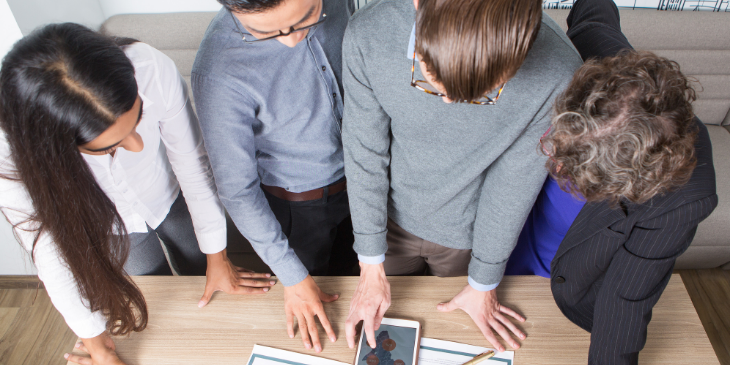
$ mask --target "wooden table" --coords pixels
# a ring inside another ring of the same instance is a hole
[[[205,282],[205,277],[148,277],[135,278],[147,301],[149,310],[149,324],[145,331],[115,340],[120,357],[129,365],[198,364],[245,364],[255,344],[311,354],[315,352],[304,349],[299,334],[292,340],[287,336],[283,302],[283,287],[279,282],[268,294],[251,296],[236,296],[217,293],[209,305],[201,309],[197,307]],[[554,365],[586,364],[590,335],[571,323],[561,314],[552,297],[548,279],[531,276],[506,276],[498,288],[500,300],[526,317],[527,321],[522,326],[528,337],[514,354],[517,365]],[[695,364],[710,365],[719,363],[680,277],[675,274],[654,310],[646,346],[640,355],[640,364],[682,365]],[[391,277],[392,305],[385,316],[419,321],[423,327],[423,336],[490,347],[470,318],[463,312],[440,313],[436,309],[436,304],[451,299],[466,283],[465,278],[407,277]],[[341,294],[340,299],[324,306],[338,337],[336,344],[329,342],[320,326],[320,338],[324,348],[319,356],[348,363],[353,361],[355,350],[348,349],[345,337],[345,321],[358,277],[320,277],[315,279],[325,292]]]

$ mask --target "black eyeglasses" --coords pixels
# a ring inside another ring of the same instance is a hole
[[[414,49],[412,68],[411,86],[426,93],[437,96],[442,97],[448,97],[447,95],[439,91],[429,83],[424,80],[415,80],[415,67],[416,53]],[[495,105],[501,94],[506,84],[507,83],[503,83],[499,89],[495,97],[490,97],[485,95],[480,99],[476,101],[458,100],[453,101],[472,104],[483,105]]]
[[[265,41],[273,39],[284,36],[288,36],[293,33],[310,29],[314,27],[323,23],[326,19],[326,14],[322,12],[322,19],[312,24],[296,29],[292,26],[289,31],[285,33],[279,30],[279,34],[272,36],[264,38],[256,39],[253,35],[242,32],[237,23],[235,18],[231,12],[229,12],[234,21],[242,37],[242,40],[247,43],[253,43]],[[251,37],[251,39],[247,39],[247,36]]]

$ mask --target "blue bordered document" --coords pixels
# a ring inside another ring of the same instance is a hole
[[[351,365],[349,364],[340,362],[319,357],[308,355],[257,345],[254,345],[253,350],[248,362],[245,364],[250,365]]]
[[[497,355],[480,363],[480,365],[514,365],[514,351],[497,352],[493,349],[459,343],[428,338],[421,338],[418,365],[460,365],[477,355],[490,350],[495,351]]]

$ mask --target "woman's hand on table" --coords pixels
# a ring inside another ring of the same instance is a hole
[[[204,307],[211,299],[215,291],[222,291],[229,294],[261,294],[267,292],[277,282],[269,279],[271,275],[267,273],[254,273],[253,271],[235,266],[227,257],[226,248],[220,252],[213,254],[207,254],[207,261],[206,284],[203,296],[198,304],[198,307]]]
[[[367,264],[360,262],[361,269],[360,280],[351,301],[349,314],[346,323],[346,335],[349,348],[355,348],[356,326],[362,319],[368,343],[371,348],[376,348],[376,343],[374,333],[379,327],[385,314],[391,303],[391,296],[390,285],[387,279],[382,263],[375,265]]]
[[[90,357],[76,355],[74,354],[65,354],[64,358],[70,362],[82,365],[125,365],[116,355],[114,342],[108,334],[105,332],[100,335],[89,339],[82,339],[82,343],[77,343],[75,347],[89,354]]]
[[[336,342],[336,336],[330,322],[325,313],[322,302],[332,302],[338,299],[339,295],[331,295],[323,292],[314,281],[312,277],[308,275],[304,280],[292,286],[284,287],[284,297],[287,326],[287,331],[290,338],[294,338],[294,332],[293,319],[296,318],[305,348],[309,349],[314,348],[316,352],[321,352],[322,348],[318,334],[318,330],[313,316],[317,316],[331,342]]]
[[[461,309],[469,315],[481,331],[487,340],[500,352],[505,350],[494,334],[493,330],[497,332],[506,342],[515,349],[519,349],[520,345],[513,337],[507,329],[520,339],[525,339],[526,335],[513,324],[509,317],[511,317],[523,323],[526,319],[511,309],[500,304],[497,297],[496,290],[482,292],[475,289],[468,285],[466,287],[449,302],[438,304],[437,309],[444,312],[449,312],[457,309]]]

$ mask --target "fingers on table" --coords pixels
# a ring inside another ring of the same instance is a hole
[[[526,336],[509,318],[505,316],[500,313],[496,313],[498,314],[495,314],[495,318],[505,326],[513,333],[518,337],[522,339],[526,338]]]
[[[323,307],[315,309],[315,314],[319,319],[327,335],[331,342],[336,342],[336,336],[333,329],[331,324],[325,312],[324,311]]]
[[[294,315],[290,312],[292,311],[287,310],[286,313],[287,328],[287,332],[290,338],[294,338],[295,335],[293,327],[293,321]]]
[[[336,294],[330,294],[320,291],[319,296],[320,300],[323,302],[328,302],[326,303],[332,302],[338,299],[340,295]]]
[[[91,358],[87,357],[83,357],[78,355],[72,354],[65,354],[68,355],[63,357],[70,362],[82,365],[93,365],[93,361]]]
[[[319,338],[318,331],[314,317],[313,312],[307,311],[304,315],[306,321],[306,328],[302,331],[307,330],[314,349],[317,352],[321,352],[322,347]],[[301,323],[300,326],[301,329]]]
[[[238,273],[241,278],[256,278],[261,279],[270,278],[271,275],[267,273],[256,273],[252,271],[243,271],[239,270]]]
[[[521,322],[524,322],[526,319],[522,316],[510,308],[503,305],[499,305],[499,311],[508,315],[516,319]]]
[[[501,319],[498,319],[496,314],[495,317],[490,320],[489,324],[507,343],[515,349],[518,349],[520,346],[513,338],[509,331],[505,327],[502,323],[502,320],[507,321],[507,319],[500,315]]]
[[[238,285],[242,286],[253,287],[269,287],[275,285],[276,282],[271,280],[249,279],[251,278],[242,278],[238,280]]]
[[[300,312],[295,313],[297,320],[299,329],[302,339],[302,341],[306,349],[311,349],[311,342],[309,338],[309,334],[306,321],[303,314]]]
[[[256,287],[244,286],[238,285],[240,286],[235,287],[233,293],[231,294],[262,294],[268,292],[270,288],[268,287]]]
[[[475,321],[475,322],[482,333],[487,340],[497,351],[501,352],[506,351],[502,345],[498,340],[492,331],[485,317],[481,320]]]
[[[75,346],[78,349],[87,353],[88,353],[88,351],[86,347],[83,342],[77,342]]]

